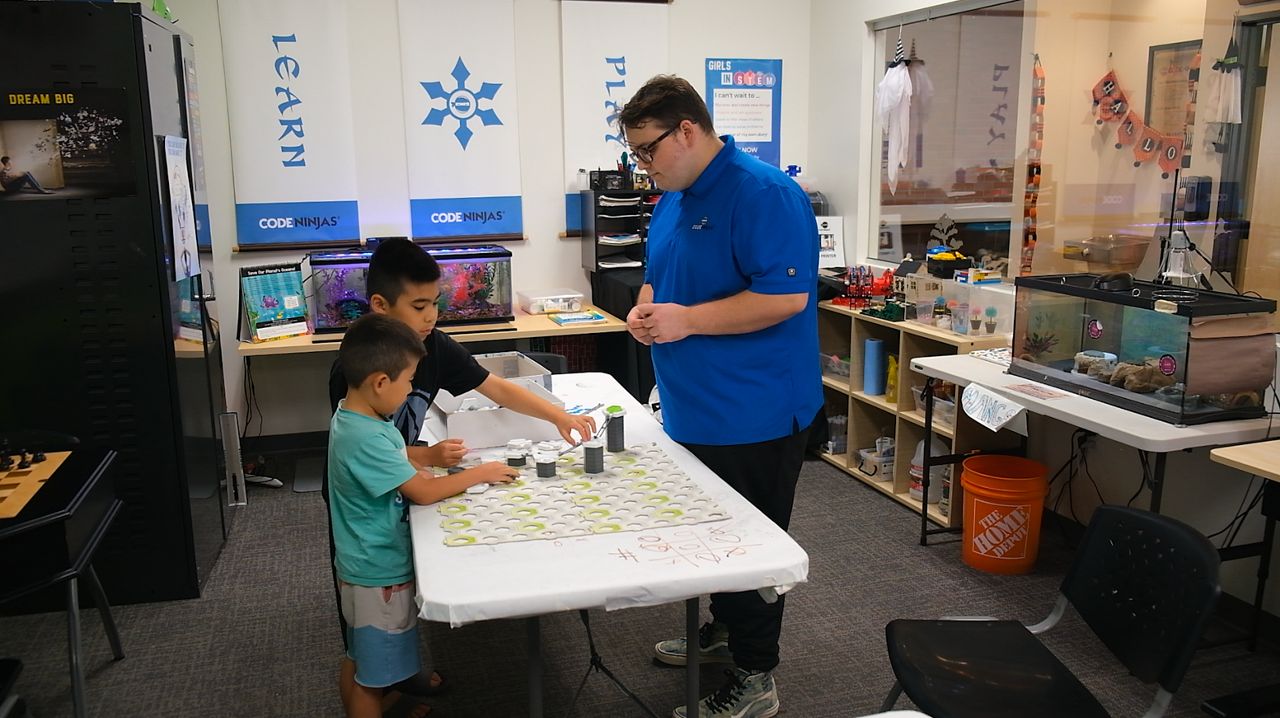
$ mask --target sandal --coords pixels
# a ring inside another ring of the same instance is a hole
[[[418,698],[429,697],[440,695],[448,690],[448,686],[443,676],[438,672],[433,671],[429,679],[420,672],[390,687],[404,694]]]

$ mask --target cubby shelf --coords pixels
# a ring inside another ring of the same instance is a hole
[[[1008,344],[1008,335],[962,335],[910,321],[894,322],[867,316],[843,306],[823,302],[819,304],[819,328],[820,348],[823,353],[850,357],[849,378],[823,375],[829,416],[844,413],[847,417],[847,454],[823,454],[822,458],[861,482],[919,514],[922,503],[910,496],[909,465],[917,443],[924,438],[924,413],[918,409],[910,392],[912,386],[923,384],[923,378],[908,369],[912,359],[928,356],[967,353],[974,350],[1000,347]],[[898,401],[885,395],[870,395],[862,390],[863,367],[862,348],[868,338],[880,339],[898,358]],[[956,454],[992,444],[990,434],[957,411],[956,426],[943,424],[934,416],[933,431]],[[881,480],[857,469],[857,450],[874,446],[876,437],[892,434],[897,448],[897,459],[891,480]],[[955,528],[961,525],[962,492],[958,481],[953,481],[950,499],[950,511],[944,515],[936,504],[929,504],[927,515],[931,522],[944,527]]]
[[[904,419],[923,428],[925,425],[925,416],[923,411],[919,410],[903,411],[900,416]],[[953,440],[955,436],[955,431],[952,426],[939,422],[936,417],[933,424],[933,431],[939,435]]]

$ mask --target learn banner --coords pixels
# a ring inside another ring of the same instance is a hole
[[[236,202],[237,243],[241,249],[357,241],[360,236],[355,169],[355,155],[345,2],[338,0],[218,0],[221,27],[235,29],[222,34]]]
[[[571,232],[581,231],[581,207],[579,190],[587,189],[582,180],[594,169],[615,170],[627,146],[617,119],[618,113],[638,88],[655,75],[669,72],[668,45],[668,8],[666,4],[594,2],[582,0],[566,0],[560,3],[561,17],[565,189],[566,195],[566,227]]]
[[[463,4],[452,0],[402,0],[398,3],[406,133],[408,181],[413,236],[417,238],[523,236],[517,104],[514,15],[513,0],[471,0]]]
[[[706,98],[717,133],[723,135],[733,135],[737,148],[775,166],[780,166],[780,145],[782,66],[782,60],[707,58],[706,63]]]

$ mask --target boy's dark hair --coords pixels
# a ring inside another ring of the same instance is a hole
[[[647,81],[632,97],[620,112],[618,121],[622,128],[640,128],[653,121],[664,130],[675,127],[685,120],[689,120],[700,126],[706,133],[714,135],[715,131],[706,104],[693,86],[685,79],[672,75],[657,75]]]
[[[10,161],[10,157],[8,156],[3,156],[1,157],[0,158],[0,163],[6,164]]]
[[[419,361],[425,354],[424,344],[409,326],[393,318],[376,314],[365,314],[349,326],[340,345],[338,358],[347,387],[359,387],[371,374],[384,373],[394,379],[407,368]]]
[[[367,298],[371,300],[374,294],[381,295],[389,304],[394,304],[403,292],[406,282],[420,284],[438,281],[441,275],[440,269],[435,259],[423,249],[406,238],[398,237],[381,241],[375,250],[370,261],[367,276]]]

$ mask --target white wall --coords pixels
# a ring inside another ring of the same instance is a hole
[[[571,287],[589,293],[589,280],[580,266],[580,240],[560,238],[564,226],[559,0],[515,0],[516,44],[525,242],[505,243],[512,253],[514,287]],[[701,89],[704,85],[703,58],[719,56],[783,60],[782,162],[803,165],[808,160],[810,7],[808,1],[746,0],[681,0],[670,5],[670,69]],[[358,196],[363,236],[409,234],[409,216],[396,2],[392,0],[364,0],[348,3],[357,163]],[[219,301],[217,311],[228,338],[236,325],[236,279],[239,267],[300,258],[302,251],[234,253],[234,200],[224,72],[222,68],[221,33],[238,30],[219,27],[216,3],[211,0],[169,0],[180,27],[194,36],[202,99],[207,179],[214,244],[213,262]],[[324,387],[332,354],[255,359],[253,373],[264,421],[260,432],[266,435],[326,430],[329,411]],[[229,407],[244,416],[242,363],[231,340],[223,350]],[[644,42],[644,28],[617,28],[632,42]]]

